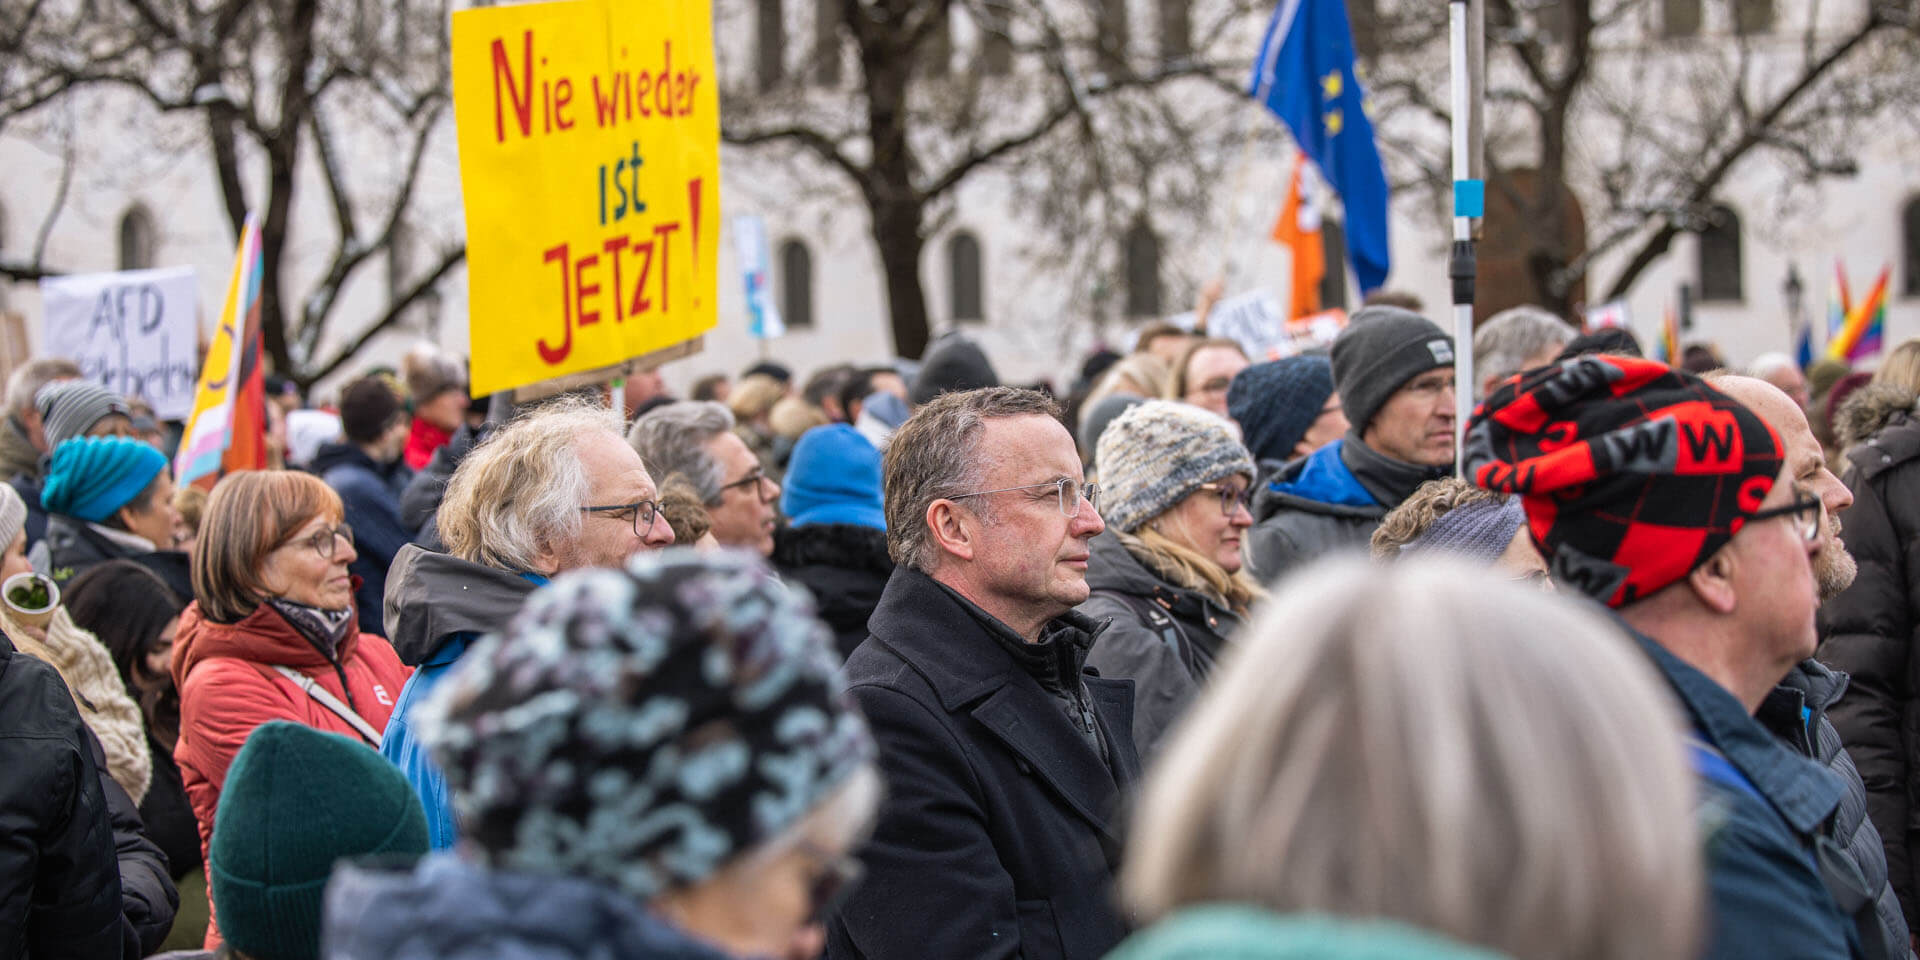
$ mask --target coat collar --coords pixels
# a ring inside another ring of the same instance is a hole
[[[1633,636],[1678,695],[1693,727],[1753,783],[1796,832],[1811,833],[1837,809],[1847,787],[1830,772],[1780,743],[1729,691],[1661,646],[1655,639],[1631,630]]]
[[[897,567],[870,622],[874,639],[897,656],[926,681],[947,712],[966,711],[1012,752],[1022,765],[1111,840],[1119,841],[1120,790],[1140,779],[1140,763],[1132,738],[1132,681],[1082,678],[1109,751],[1109,762],[1103,762],[1080,733],[1070,727],[1060,703],[1021,668],[960,604],[964,602],[920,571]],[[1086,617],[1071,612],[1055,622],[1093,633],[1100,628]]]

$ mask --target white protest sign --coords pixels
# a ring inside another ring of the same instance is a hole
[[[749,335],[756,339],[773,339],[785,335],[784,321],[774,300],[770,280],[770,257],[764,222],[759,216],[741,215],[732,219],[732,231],[744,280],[749,318]]]
[[[71,358],[81,367],[82,375],[123,396],[145,398],[160,419],[185,419],[192,411],[198,370],[196,286],[192,267],[49,277],[40,281],[44,318],[44,353]]]
[[[1283,309],[1273,293],[1263,290],[1251,292],[1224,299],[1215,304],[1207,319],[1207,335],[1237,341],[1255,363],[1293,353]]]

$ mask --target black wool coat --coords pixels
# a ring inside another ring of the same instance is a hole
[[[777,530],[770,560],[786,582],[803,586],[814,596],[819,617],[834,631],[836,648],[844,660],[868,636],[868,620],[878,603],[894,569],[883,531],[851,524],[816,524],[803,527],[783,527]]]
[[[919,570],[898,568],[870,622],[872,633],[846,664],[851,694],[872,724],[887,789],[874,835],[860,852],[867,876],[829,923],[827,957],[838,960],[1099,960],[1128,933],[1128,924],[1113,899],[1113,876],[1121,862],[1122,805],[1141,776],[1131,735],[1132,683],[1086,675],[1082,679],[1108,759],[1069,720],[1060,700],[1025,671],[958,599]],[[1093,622],[1071,612],[1054,623],[1092,634]]]

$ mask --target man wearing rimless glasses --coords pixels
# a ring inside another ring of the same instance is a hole
[[[1518,494],[1557,584],[1611,607],[1677,698],[1678,744],[1691,765],[1713,817],[1702,820],[1710,926],[1703,956],[1712,960],[1763,957],[1875,958],[1908,956],[1877,917],[1872,886],[1833,829],[1847,789],[1842,779],[1776,736],[1757,718],[1789,673],[1816,650],[1817,566],[1831,527],[1815,478],[1802,482],[1792,443],[1746,405],[1688,373],[1636,358],[1588,356],[1531,372],[1498,388],[1477,411],[1466,445],[1469,474],[1481,487]]]

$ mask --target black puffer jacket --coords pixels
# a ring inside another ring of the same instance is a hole
[[[1848,691],[1829,713],[1864,781],[1870,814],[1881,835],[1892,885],[1907,916],[1912,917],[1920,884],[1920,860],[1913,855],[1920,840],[1920,811],[1911,800],[1920,790],[1920,659],[1913,650],[1920,641],[1920,506],[1920,419],[1911,396],[1876,385],[1860,389],[1843,407],[1837,426],[1843,448],[1849,450],[1845,481],[1856,497],[1853,506],[1840,514],[1843,541],[1860,566],[1855,583],[1822,608],[1820,660],[1851,677]]]
[[[816,524],[803,527],[784,527],[776,531],[771,561],[785,580],[805,587],[815,597],[820,618],[834,630],[837,648],[843,660],[868,636],[868,620],[878,603],[895,566],[888,555],[885,532],[864,526],[849,524]]]
[[[1847,689],[1848,676],[1835,672],[1815,660],[1807,660],[1787,675],[1763,702],[1755,717],[1775,736],[1834,773],[1847,786],[1829,828],[1829,836],[1838,843],[1864,879],[1873,899],[1878,931],[1861,930],[1863,938],[1874,932],[1883,938],[1877,952],[1869,950],[1869,956],[1909,958],[1909,935],[1904,913],[1891,886],[1880,837],[1867,813],[1867,795],[1861,777],[1826,713]]]
[[[1110,621],[1088,656],[1087,664],[1108,679],[1131,679],[1134,683],[1133,733],[1142,761],[1150,761],[1158,742],[1204,684],[1230,636],[1241,628],[1241,618],[1201,593],[1175,585],[1140,560],[1112,529],[1093,540],[1087,580],[1093,594],[1076,610],[1094,621]]]
[[[90,744],[110,821],[120,882],[124,944],[138,949],[127,956],[144,957],[156,951],[168,935],[178,908],[178,893],[171,876],[168,859],[149,835],[132,797],[106,773],[104,748],[89,730]]]
[[[88,732],[62,679],[50,665],[15,651],[10,641],[0,634],[0,771],[0,838],[0,953],[42,960],[136,956],[125,930],[113,823],[100,785],[106,780],[95,760]]]

